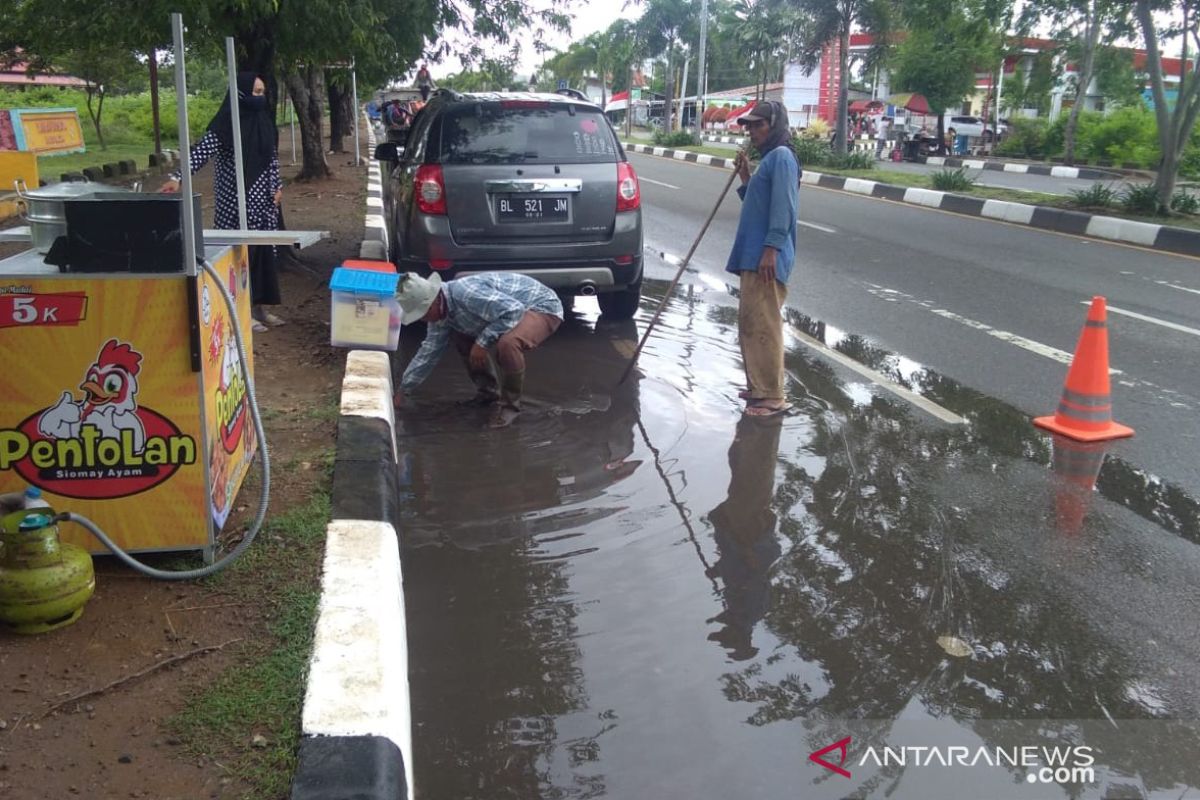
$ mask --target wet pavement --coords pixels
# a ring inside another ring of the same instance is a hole
[[[397,420],[402,471],[402,537],[410,649],[417,792],[424,798],[1114,797],[1200,797],[1200,632],[1200,508],[1193,497],[1120,460],[1120,444],[1090,450],[1044,436],[1021,414],[857,337],[793,314],[790,323],[968,419],[964,426],[941,423],[792,341],[786,358],[794,415],[770,420],[740,418],[735,297],[703,282],[680,286],[627,383],[616,385],[666,283],[650,280],[638,323],[606,323],[587,302],[529,361],[527,413],[511,429],[485,431],[486,412],[453,405],[473,390],[452,352]],[[1035,783],[1030,763],[946,766],[869,760],[869,746],[994,748],[1057,745],[1090,747],[1092,773]],[[850,735],[845,760],[823,754],[852,778],[808,758]],[[404,336],[406,358],[420,340]]]

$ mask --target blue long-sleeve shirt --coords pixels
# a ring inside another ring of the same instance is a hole
[[[769,151],[747,184],[737,189],[743,203],[735,239],[726,267],[728,272],[756,271],[765,245],[777,249],[776,268],[777,281],[787,285],[795,259],[797,232],[799,165],[790,149],[780,146]]]
[[[425,380],[441,358],[453,330],[472,336],[480,347],[490,348],[498,338],[515,327],[528,309],[563,319],[563,305],[554,292],[533,278],[517,273],[489,272],[466,276],[446,283],[441,288],[446,300],[447,315],[442,319],[428,325],[426,336],[420,348],[406,368],[401,380],[401,389],[409,392]]]

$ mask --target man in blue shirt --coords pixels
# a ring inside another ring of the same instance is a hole
[[[452,339],[478,392],[468,405],[496,405],[489,426],[502,428],[512,423],[520,413],[525,369],[524,352],[534,349],[557,330],[563,319],[563,306],[555,293],[534,279],[517,273],[488,272],[469,275],[444,284],[436,272],[428,280],[409,272],[401,280],[395,294],[403,312],[402,325],[422,320],[429,324],[424,342],[405,370],[393,403],[400,408],[406,395],[426,379]],[[492,362],[493,355],[502,375],[498,381]]]
[[[734,166],[743,184],[737,190],[743,204],[736,235],[725,270],[739,276],[739,340],[748,387],[739,395],[748,402],[744,413],[751,416],[773,416],[791,409],[784,393],[782,308],[796,251],[800,164],[791,147],[787,109],[778,101],[762,101],[737,121],[746,128],[751,142],[761,156],[760,165],[751,178],[746,151],[739,152]]]

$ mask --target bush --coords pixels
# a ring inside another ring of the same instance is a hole
[[[670,147],[691,146],[695,146],[700,144],[699,136],[694,133],[685,131],[667,132],[656,130],[653,137],[653,143],[658,146]]]
[[[874,168],[874,158],[872,154],[861,151],[852,151],[843,155],[830,152],[826,165],[833,168],[854,170],[859,169],[868,170]]]
[[[1179,191],[1172,197],[1171,204],[1171,209],[1182,214],[1200,214],[1200,198],[1185,191]]]
[[[945,191],[968,191],[974,187],[976,179],[968,175],[965,167],[954,170],[942,170],[931,175],[931,183],[934,189]]]
[[[1133,214],[1156,215],[1161,213],[1158,202],[1157,191],[1154,184],[1145,184],[1141,185],[1134,185],[1127,188],[1120,198],[1121,203],[1126,212]]]
[[[1150,167],[1157,163],[1160,157],[1156,118],[1144,105],[1121,107],[1107,116],[1083,113],[1079,127],[1077,152],[1089,161],[1106,159],[1118,164],[1135,163],[1142,167]]]
[[[805,139],[817,139],[827,141],[832,130],[828,122],[821,118],[811,119],[806,128],[800,131],[800,136]]]
[[[793,137],[792,143],[794,150],[800,161],[802,167],[812,167],[826,165],[833,156],[827,141],[823,139],[808,138],[801,136]]]
[[[1046,141],[1048,124],[1045,119],[1031,119],[1019,118],[1011,120],[1008,130],[996,148],[996,153],[1002,155],[1036,159],[1046,157]]]
[[[1116,200],[1117,192],[1109,186],[1097,183],[1085,190],[1077,190],[1072,192],[1071,204],[1082,208],[1110,208]]]

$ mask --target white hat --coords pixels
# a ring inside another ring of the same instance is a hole
[[[427,279],[410,272],[403,275],[397,287],[396,298],[403,312],[402,324],[409,325],[423,318],[427,313],[437,296],[442,285],[442,280],[440,274],[434,273]]]

